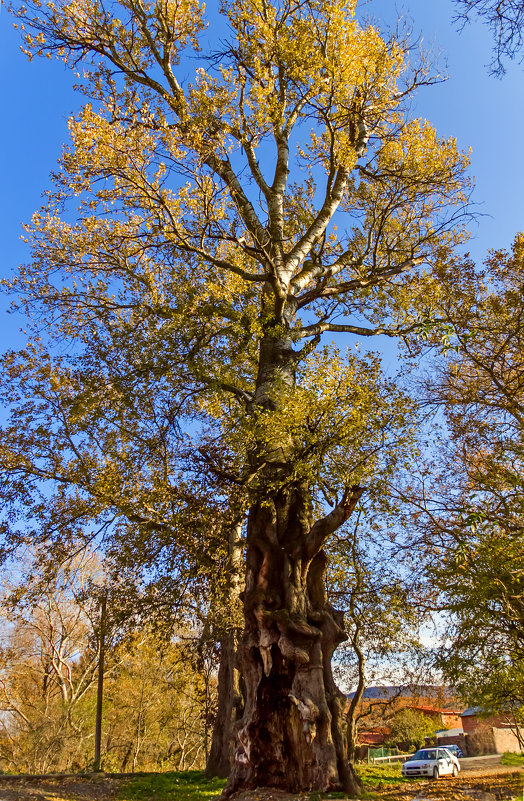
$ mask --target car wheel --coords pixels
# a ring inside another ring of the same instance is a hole
[[[459,772],[458,767],[455,765],[453,765],[452,775],[453,777],[457,777]]]
[[[439,777],[439,769],[436,765],[433,770],[433,777],[434,779],[438,779]]]

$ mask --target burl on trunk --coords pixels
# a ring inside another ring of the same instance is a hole
[[[244,606],[246,625],[239,651],[239,662],[246,692],[244,715],[238,725],[235,761],[225,795],[242,788],[272,786],[293,792],[308,789],[325,791],[330,788],[354,789],[352,772],[348,768],[340,724],[346,698],[334,684],[331,666],[332,655],[338,644],[346,638],[342,615],[327,602],[324,580],[327,559],[323,547],[327,537],[341,525],[352,512],[362,492],[358,486],[350,488],[330,514],[313,524],[307,509],[307,488],[301,486],[281,490],[269,503],[254,505],[248,519]]]

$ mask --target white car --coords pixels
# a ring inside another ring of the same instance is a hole
[[[426,776],[438,779],[440,776],[447,775],[457,776],[460,770],[460,764],[458,760],[450,751],[445,748],[427,748],[419,750],[406,761],[402,766],[401,772],[403,777],[418,776]]]

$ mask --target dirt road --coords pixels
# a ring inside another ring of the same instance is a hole
[[[478,771],[490,769],[491,768],[500,766],[501,764],[502,755],[498,754],[494,755],[490,755],[470,757],[464,757],[459,760],[462,772]]]
[[[61,777],[35,778],[14,776],[14,777],[0,776],[0,801],[112,801],[121,782],[115,779],[104,777],[85,778],[81,777]]]

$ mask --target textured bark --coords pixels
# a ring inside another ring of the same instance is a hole
[[[235,607],[240,604],[240,596],[243,585],[244,564],[243,559],[244,546],[242,540],[243,517],[238,513],[236,523],[229,528],[228,544],[227,595],[227,607],[231,613],[232,624],[220,639],[220,659],[217,690],[218,696],[217,712],[213,729],[211,746],[206,767],[206,776],[211,777],[216,776],[222,778],[228,778],[233,762],[235,725],[241,716],[243,705],[239,672],[237,668],[237,647],[241,630],[235,625],[236,613]]]
[[[98,677],[97,682],[97,698],[95,722],[95,733],[94,756],[93,769],[95,773],[101,771],[101,746],[102,730],[103,696],[104,670],[106,613],[107,600],[105,594],[101,601],[100,623],[99,644]]]
[[[218,676],[218,698],[217,713],[213,730],[212,741],[206,769],[206,776],[225,778],[229,776],[233,760],[234,744],[234,727],[240,717],[242,706],[242,696],[240,688],[240,675],[236,667],[236,657],[237,639],[236,632],[232,631],[220,640],[220,662]]]
[[[321,547],[325,538],[350,514],[361,492],[356,486],[330,515],[313,525],[308,510],[308,490],[304,485],[282,490],[269,502],[254,505],[250,512],[247,533],[246,584],[244,596],[245,629],[240,647],[239,662],[245,686],[245,711],[238,726],[235,762],[225,794],[229,795],[240,788],[271,786],[294,792],[305,790],[352,789],[351,773],[348,769],[341,726],[346,697],[336,688],[331,671],[331,659],[336,646],[346,638],[342,615],[327,602],[324,587],[326,556]]]

